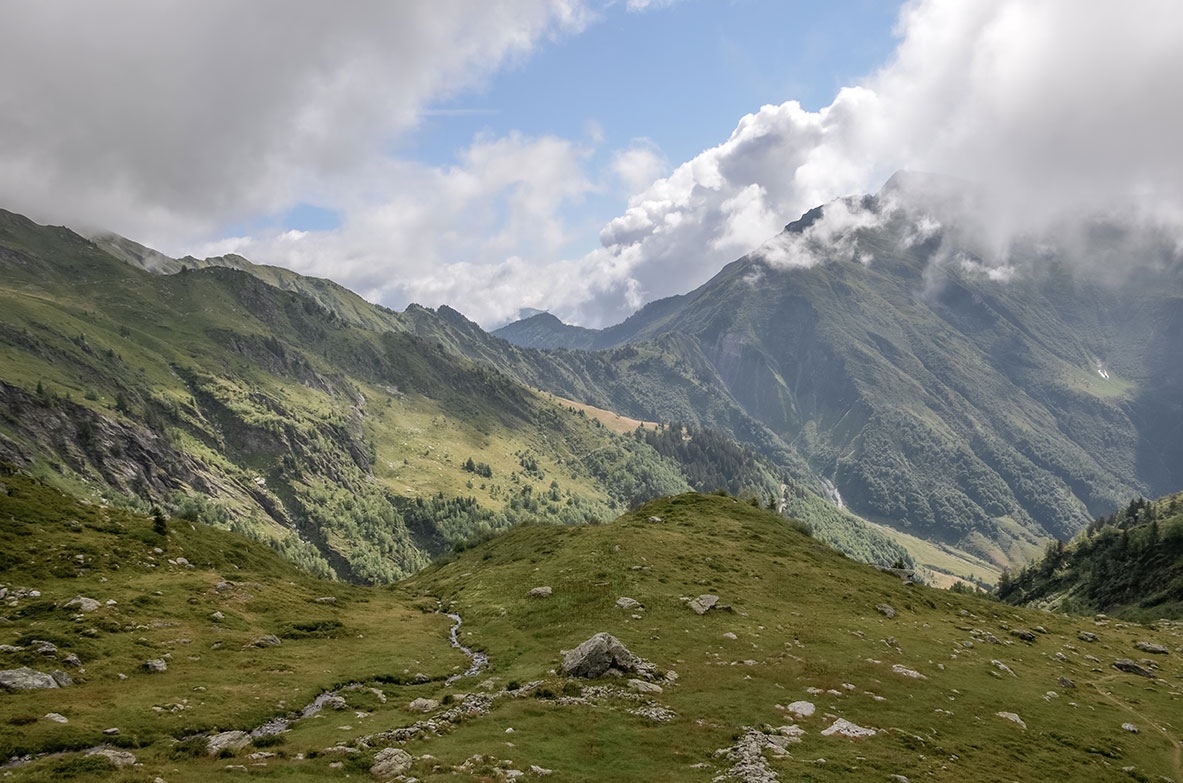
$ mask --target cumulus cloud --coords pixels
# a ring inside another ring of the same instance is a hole
[[[0,202],[43,219],[81,222],[168,244],[203,235],[225,221],[278,212],[297,200],[353,186],[350,180],[369,169],[375,156],[416,123],[423,109],[459,89],[477,83],[498,67],[527,55],[539,41],[580,30],[590,16],[579,0],[524,0],[512,6],[475,0],[417,3],[358,0],[345,8],[307,0],[260,0],[246,4],[229,0],[116,0],[104,3],[66,0],[7,4],[0,32],[0,194]]]
[[[1151,225],[1183,225],[1183,147],[1178,144],[1178,128],[1183,127],[1183,104],[1172,97],[1183,93],[1183,7],[1167,0],[1114,4],[1048,0],[919,0],[904,7],[897,30],[901,39],[892,61],[857,85],[841,90],[830,105],[811,113],[792,101],[764,108],[743,118],[728,140],[687,162],[630,200],[627,210],[603,229],[602,244],[623,263],[633,263],[626,279],[647,298],[675,294],[703,282],[723,264],[774,235],[783,224],[815,206],[849,194],[874,192],[895,169],[933,170],[973,182],[991,235],[977,238],[1003,255],[1009,238],[1021,232],[1066,228],[1076,216],[1117,210]],[[807,265],[818,261],[809,237],[777,239],[760,249],[780,262]],[[926,215],[913,240],[937,229],[942,217]],[[1004,279],[1009,272],[989,271],[991,279]],[[1009,269],[994,258],[990,270]]]

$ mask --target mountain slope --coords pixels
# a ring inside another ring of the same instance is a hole
[[[1051,537],[1069,537],[1096,515],[1137,493],[1164,493],[1183,485],[1183,383],[1177,358],[1183,327],[1183,284],[1177,252],[1149,238],[1118,281],[1087,272],[1088,254],[1017,241],[1002,266],[990,265],[957,215],[941,214],[942,223],[917,206],[900,206],[894,184],[877,198],[851,199],[812,211],[763,248],[735,262],[692,293],[648,305],[623,323],[590,337],[600,356],[679,343],[698,377],[834,484],[851,510],[904,531],[959,546],[1000,564],[1023,561]],[[565,345],[563,333],[534,318],[531,345]],[[521,326],[499,330],[504,337],[521,333]]]
[[[687,781],[778,779],[890,781],[893,775],[965,781],[1045,779],[1049,773],[1096,781],[1180,779],[1176,654],[1156,655],[1150,678],[1114,668],[1116,660],[1143,657],[1138,642],[1178,646],[1177,627],[1141,628],[1046,613],[920,586],[842,557],[769,513],[725,497],[689,495],[660,500],[606,525],[518,527],[392,587],[367,588],[320,581],[296,571],[266,549],[221,531],[171,520],[161,535],[151,519],[64,498],[23,475],[5,475],[0,500],[6,596],[0,669],[63,670],[74,684],[46,690],[0,691],[0,754],[12,783],[69,779],[204,780],[238,774],[292,782],[367,777],[378,758],[402,760],[401,774],[424,781],[549,777],[554,780]],[[654,675],[584,679],[563,676],[563,652],[604,631],[655,666]],[[458,639],[488,656],[477,671],[465,675],[471,659],[448,643],[450,621],[440,608],[459,616]],[[727,606],[696,614],[685,600],[710,592]],[[856,739],[827,731],[850,724],[875,732]],[[550,597],[530,597],[535,586],[551,587]],[[148,660],[164,662],[162,672],[145,669]]]

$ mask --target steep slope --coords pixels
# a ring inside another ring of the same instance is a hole
[[[1160,618],[1183,619],[1183,495],[1178,494],[1152,501],[1136,499],[1123,509],[1107,517],[1098,518],[1068,544],[1057,542],[1049,546],[1041,558],[1004,577],[999,586],[999,597],[1010,603],[1083,614],[1103,613],[1135,621],[1149,622]]]
[[[0,456],[62,486],[144,508],[157,503],[171,513],[252,533],[314,572],[359,581],[389,581],[413,572],[442,552],[516,523],[539,521],[575,524],[604,520],[635,503],[690,488],[684,465],[658,454],[642,437],[615,433],[581,412],[450,351],[443,340],[419,338],[403,325],[423,316],[438,324],[445,319],[421,309],[402,317],[368,304],[336,285],[245,263],[241,270],[215,263],[166,275],[147,273],[122,257],[148,252],[122,243],[119,258],[67,230],[42,227],[8,212],[0,215]],[[805,495],[787,511],[799,514],[855,555],[889,562],[907,554],[888,540]],[[764,466],[759,488],[789,486],[779,469]]]
[[[689,495],[660,500],[606,525],[519,527],[391,588],[363,588],[315,580],[290,568],[266,549],[213,529],[170,520],[160,535],[151,519],[71,501],[18,474],[4,477],[0,499],[6,596],[0,670],[63,671],[73,684],[42,690],[0,690],[0,750],[13,783],[69,779],[204,780],[236,774],[286,781],[408,776],[423,781],[549,778],[569,781],[890,780],[893,775],[964,781],[1047,779],[1048,774],[1094,781],[1181,779],[1175,681],[1183,674],[1176,653],[1154,655],[1143,677],[1112,664],[1142,656],[1138,642],[1177,647],[1180,631],[1064,617],[915,585],[842,557],[771,514],[726,497]],[[564,653],[603,631],[652,664],[653,672],[585,679],[565,676]],[[461,643],[487,656],[479,664],[447,642],[450,625]],[[697,615],[686,599],[717,594],[717,607]],[[530,597],[532,587],[551,587],[549,597]],[[382,759],[392,771],[370,771]]]
[[[696,358],[691,372],[805,459],[810,468],[834,484],[851,510],[900,530],[962,547],[999,564],[1021,562],[1051,536],[1066,537],[1131,494],[1168,492],[1183,485],[1182,382],[1177,355],[1183,328],[1183,284],[1177,250],[1151,236],[1134,244],[1141,257],[1123,259],[1129,271],[1110,281],[1087,268],[1103,250],[1056,250],[1034,241],[1013,243],[1003,265],[989,258],[956,213],[939,213],[941,222],[916,204],[901,206],[895,183],[878,198],[850,199],[811,211],[768,245],[730,265],[697,291],[647,306],[623,323],[595,334],[592,343],[605,358],[677,343]],[[563,331],[535,330],[533,345],[563,345]],[[1132,240],[1118,237],[1110,249],[1128,249]],[[1122,234],[1120,229],[1101,225],[1094,234]]]

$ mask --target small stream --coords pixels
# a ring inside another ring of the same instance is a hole
[[[460,650],[473,660],[468,669],[462,673],[452,675],[445,680],[445,685],[450,685],[461,678],[475,675],[484,669],[489,664],[489,659],[486,653],[474,650],[461,644],[458,638],[458,633],[463,621],[458,614],[450,613],[444,613],[455,622],[450,631],[450,641],[452,646]]]

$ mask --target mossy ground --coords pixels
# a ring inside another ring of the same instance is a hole
[[[783,707],[800,699],[817,704],[815,716],[796,720],[806,733],[785,759],[767,758],[782,780],[885,780],[896,774],[915,780],[1183,780],[1176,728],[1180,675],[1177,630],[1047,614],[902,582],[896,576],[853,562],[765,512],[723,496],[686,495],[656,501],[610,524],[574,528],[536,525],[515,529],[389,588],[356,588],[303,576],[262,547],[213,529],[173,522],[165,539],[154,536],[151,520],[72,501],[15,475],[0,502],[5,584],[39,589],[43,595],[4,608],[1,643],[44,639],[80,656],[85,670],[68,689],[0,694],[3,756],[32,754],[32,761],[8,767],[12,779],[208,780],[232,774],[291,781],[365,778],[377,747],[395,743],[416,757],[409,774],[421,780],[502,779],[506,770],[553,769],[551,780],[709,781],[731,764],[717,755],[747,727],[770,729],[793,722]],[[615,688],[581,704],[564,697],[582,692],[561,674],[559,653],[604,630],[677,679],[647,699],[677,715],[665,724],[629,712],[643,704],[616,680],[601,682]],[[290,731],[219,758],[205,757],[189,735],[258,726],[350,681],[365,687],[342,692],[348,707],[295,722]],[[495,693],[490,711],[424,737],[361,748],[358,739],[430,718],[407,707],[418,696],[458,704],[467,693]],[[489,669],[447,686],[444,676],[463,670],[468,660],[447,643],[450,620],[434,612],[438,601],[464,618],[460,640],[490,655]],[[74,752],[108,741],[129,748],[139,764],[117,772]],[[863,741],[820,736],[837,716],[879,731]],[[1116,657],[1156,658],[1158,679],[1140,678],[1111,668]],[[80,616],[60,607],[77,593],[117,603]],[[715,593],[732,610],[695,615],[682,599]],[[0,657],[3,667],[64,668],[25,652]],[[168,672],[150,674],[138,669],[143,660],[170,655]],[[1133,648],[1141,640],[1167,644],[1171,654],[1150,656]],[[282,637],[280,647],[246,647],[263,633]],[[551,598],[528,598],[530,587],[552,586]],[[639,611],[618,608],[622,595],[641,602]],[[897,663],[928,678],[915,680],[892,670]],[[1032,643],[1010,632],[1038,627]],[[51,711],[69,718],[64,726],[42,717]],[[1026,728],[996,715],[1017,712]],[[891,619],[875,609],[879,603],[895,608]],[[1098,635],[1092,643],[1077,638],[1084,629]],[[196,568],[169,565],[181,555]]]

